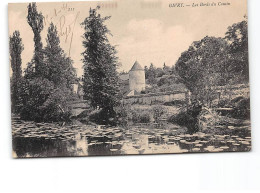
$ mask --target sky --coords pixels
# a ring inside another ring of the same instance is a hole
[[[117,55],[121,64],[118,71],[129,71],[136,60],[143,66],[148,66],[152,63],[157,67],[162,67],[164,63],[169,66],[173,66],[183,52],[189,48],[193,41],[197,41],[206,36],[224,37],[228,27],[235,23],[242,21],[247,12],[247,0],[181,0],[118,0],[116,1],[97,2],[92,1],[78,2],[37,3],[37,9],[44,15],[44,28],[41,34],[43,44],[45,47],[48,26],[52,21],[56,26],[60,36],[61,46],[67,55],[71,57],[74,62],[73,65],[76,69],[79,77],[83,74],[82,52],[84,51],[82,44],[84,28],[80,25],[89,14],[90,7],[94,8],[98,5],[102,6],[99,12],[103,17],[108,16],[112,17],[105,23],[110,30],[112,35],[108,37],[111,45],[115,45],[118,52]],[[32,59],[34,48],[33,33],[27,21],[27,9],[28,3],[14,3],[8,5],[9,23],[9,36],[16,30],[20,31],[24,47],[22,54],[22,69],[26,68],[27,63]],[[200,6],[200,2],[205,3],[216,3],[216,6]],[[184,3],[182,7],[173,7],[174,3],[180,3]],[[229,3],[229,5],[222,5],[224,3]],[[223,3],[218,5],[219,1]]]

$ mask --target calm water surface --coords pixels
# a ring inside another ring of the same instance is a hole
[[[214,135],[200,132],[193,134],[180,134],[177,130],[181,128],[177,126],[165,129],[148,126],[133,126],[129,128],[112,127],[108,128],[87,125],[79,126],[75,125],[65,126],[60,126],[56,124],[27,122],[16,119],[12,121],[13,135],[13,153],[15,157],[39,157],[62,156],[83,156],[106,155],[144,154],[171,153],[202,152],[219,152],[242,151],[249,151],[251,147],[250,126],[245,126],[235,127],[229,126],[227,135]]]

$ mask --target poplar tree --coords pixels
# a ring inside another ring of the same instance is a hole
[[[118,66],[118,59],[116,56],[117,51],[116,51],[115,47],[111,45],[108,39],[108,35],[111,35],[110,31],[104,23],[111,17],[102,17],[96,11],[101,7],[97,7],[95,10],[90,8],[89,15],[82,24],[84,28],[85,32],[83,36],[84,39],[83,44],[85,51],[81,54],[83,55],[84,71],[83,82],[84,98],[90,101],[90,105],[95,108],[99,107],[103,109],[107,116],[110,116],[114,112],[113,109],[119,102],[119,95],[118,74],[116,70]]]
[[[11,92],[12,110],[13,112],[17,112],[18,111],[19,99],[20,91],[19,86],[21,82],[22,76],[22,71],[21,67],[22,63],[21,54],[24,49],[24,47],[22,43],[22,40],[20,36],[20,32],[19,31],[15,31],[12,36],[11,35],[9,39],[10,59],[12,71],[11,88]]]
[[[31,73],[31,71],[34,71],[37,76],[43,73],[44,73],[43,59],[43,55],[42,51],[43,47],[41,40],[41,36],[40,34],[43,29],[43,17],[42,13],[37,11],[37,8],[36,3],[29,3],[28,7],[28,11],[27,20],[28,23],[32,29],[34,36],[34,47],[35,47],[34,51],[34,55],[33,60],[29,65],[28,73]],[[33,70],[32,66],[34,65],[34,70]]]
[[[74,82],[76,78],[76,72],[72,65],[72,61],[70,57],[67,57],[64,51],[60,46],[60,41],[57,30],[56,25],[55,27],[53,23],[51,23],[48,29],[48,32],[46,40],[47,44],[44,50],[45,58],[45,65],[47,70],[45,78],[49,79],[48,80],[53,82],[56,86],[57,87],[65,87],[69,88]]]

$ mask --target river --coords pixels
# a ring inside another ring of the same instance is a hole
[[[169,127],[165,126],[131,126],[127,128],[115,127],[107,127],[88,125],[70,125],[62,126],[52,123],[39,123],[24,121],[17,119],[12,119],[13,152],[13,156],[17,158],[28,157],[42,157],[87,156],[127,155],[136,154],[154,154],[206,152],[222,152],[249,151],[251,148],[251,130],[249,125],[236,127],[229,126],[227,134],[215,134],[200,132],[193,134],[184,134],[179,132],[181,128],[178,126],[173,126]]]

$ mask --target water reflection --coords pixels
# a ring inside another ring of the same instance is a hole
[[[87,125],[80,126],[76,125],[64,126],[64,127],[54,124],[42,124],[31,122],[26,122],[18,120],[13,120],[12,124],[13,130],[13,147],[14,155],[18,157],[43,157],[66,156],[83,156],[106,155],[144,154],[173,153],[198,152],[219,152],[242,151],[249,151],[251,147],[250,126],[234,127],[229,130],[228,134],[214,135],[206,133],[196,133],[192,135],[188,134],[180,134],[177,127],[165,129],[147,126],[124,128],[110,128],[98,127]]]

